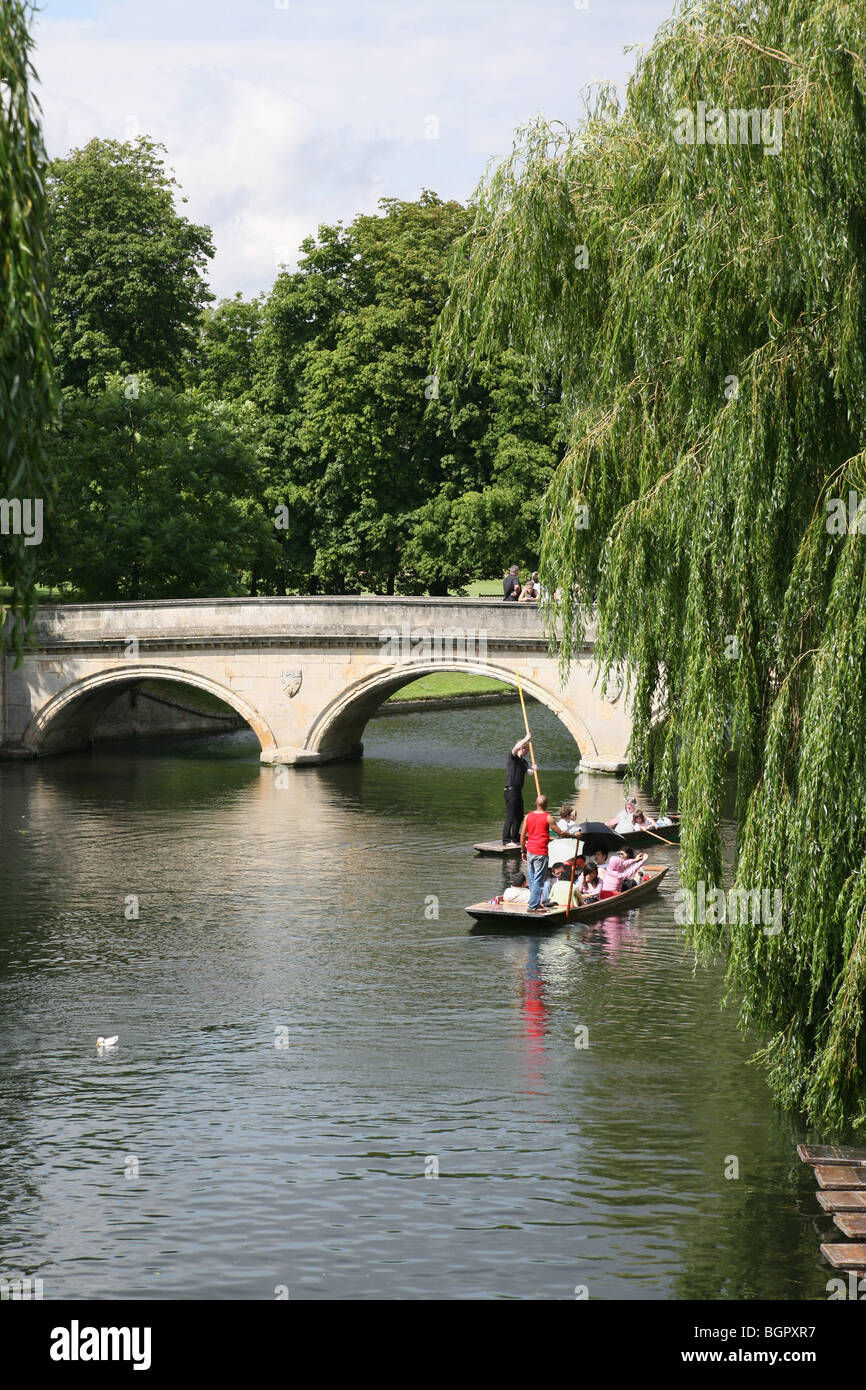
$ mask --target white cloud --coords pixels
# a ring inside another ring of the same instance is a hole
[[[213,227],[217,253],[210,278],[217,294],[268,288],[280,258],[294,262],[298,243],[320,224],[374,210],[379,195],[416,197],[423,186],[465,201],[491,158],[507,152],[514,128],[536,113],[573,121],[579,112],[579,90],[596,76],[623,79],[634,63],[620,54],[623,43],[646,40],[668,12],[671,0],[644,0],[577,11],[565,0],[471,0],[467,3],[354,0],[294,0],[282,11],[269,0],[153,0],[144,7],[129,0],[47,0],[38,25],[36,56],[49,152],[57,156],[95,136],[125,138],[139,130],[164,143],[187,200],[186,214]],[[438,139],[425,139],[425,119],[438,118]]]

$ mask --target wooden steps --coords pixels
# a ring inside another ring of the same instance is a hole
[[[825,1242],[820,1245],[820,1253],[834,1269],[862,1276],[866,1270],[866,1241],[857,1238],[866,1237],[866,1149],[847,1146],[798,1144],[797,1151],[801,1160],[812,1167],[820,1190],[816,1194],[819,1206],[833,1217],[834,1224],[843,1235],[852,1238],[844,1242]]]

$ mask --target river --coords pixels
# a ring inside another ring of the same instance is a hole
[[[831,1223],[818,1213],[812,1176],[796,1159],[799,1122],[773,1108],[760,1070],[748,1064],[758,1040],[739,1036],[733,1007],[722,1011],[723,966],[696,966],[673,919],[677,851],[660,846],[651,859],[674,865],[659,895],[628,915],[541,937],[474,934],[462,907],[501,888],[503,864],[473,856],[471,842],[500,834],[504,753],[521,727],[512,706],[405,714],[368,725],[364,762],[295,770],[262,769],[252,734],[119,747],[0,767],[0,1277],[40,1276],[46,1298],[537,1299],[825,1299],[829,1274],[817,1247]],[[574,749],[555,717],[538,707],[532,717],[544,788],[556,803],[574,787]],[[610,816],[623,796],[615,780],[596,776],[575,799],[581,816]],[[119,1034],[116,1050],[98,1056],[96,1037]]]

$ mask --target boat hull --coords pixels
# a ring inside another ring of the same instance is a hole
[[[465,910],[474,921],[499,930],[538,930],[547,931],[569,924],[625,912],[654,893],[668,871],[668,866],[653,865],[646,868],[650,877],[633,888],[596,903],[573,907],[569,911],[564,907],[551,908],[544,912],[531,912],[522,904],[507,903],[497,904],[486,902],[470,905]]]

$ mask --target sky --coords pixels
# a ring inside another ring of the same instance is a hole
[[[33,35],[48,155],[61,156],[95,137],[124,139],[145,133],[165,145],[186,201],[184,215],[212,226],[217,250],[208,278],[217,296],[268,290],[280,264],[296,265],[299,242],[325,224],[375,211],[381,196],[414,199],[424,188],[466,202],[490,162],[508,154],[516,128],[538,114],[572,124],[581,116],[581,91],[600,79],[624,84],[636,60],[626,45],[646,45],[673,9],[674,0],[41,0]]]

